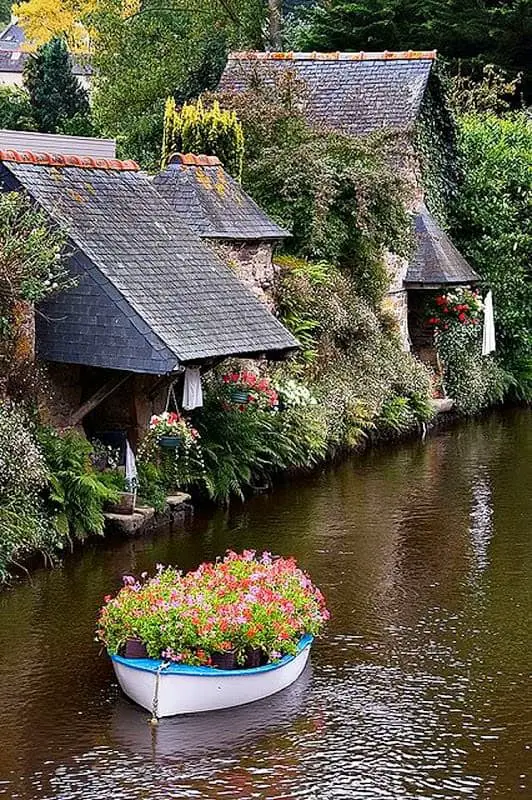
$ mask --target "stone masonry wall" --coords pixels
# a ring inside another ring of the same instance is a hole
[[[263,241],[216,241],[210,240],[209,242],[219,256],[234,270],[245,285],[262,301],[272,310],[274,306],[273,300],[275,283],[276,269],[273,263],[273,243]]]

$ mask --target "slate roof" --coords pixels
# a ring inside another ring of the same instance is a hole
[[[0,72],[18,73],[22,73],[25,64],[31,56],[31,53],[24,49],[26,42],[24,31],[16,22],[11,22],[4,30],[0,32]],[[90,76],[93,70],[87,65],[81,65],[72,59],[72,67],[73,73],[77,76]]]
[[[67,229],[72,249],[71,268],[79,278],[79,284],[43,303],[36,318],[38,353],[42,359],[163,375],[180,364],[233,355],[258,355],[266,352],[274,358],[298,346],[296,340],[218,257],[190,230],[159,195],[135,163],[85,157],[21,154],[10,151],[0,153],[0,178],[3,190],[25,189],[54,220]]]
[[[409,288],[427,288],[431,286],[450,285],[467,285],[478,282],[480,278],[454,245],[449,237],[438,225],[424,204],[415,218],[415,230],[417,242],[417,247],[413,258],[409,266],[405,280],[405,286]]]
[[[214,157],[176,154],[172,159],[167,169],[155,176],[152,184],[181,218],[203,238],[234,240],[278,240],[291,236],[288,232],[273,222],[243,189],[237,181],[225,171],[218,158]]]
[[[423,52],[408,51],[392,53],[275,53],[247,52],[230,54],[220,85],[221,90],[243,91],[259,77],[271,82],[280,71],[292,70],[306,83],[308,92],[306,103],[307,115],[311,121],[352,134],[365,135],[382,128],[407,129],[416,121],[436,53],[432,51]]]
[[[25,40],[25,36],[21,27],[15,22],[11,22],[4,30],[0,32],[0,50],[8,50],[19,49]]]

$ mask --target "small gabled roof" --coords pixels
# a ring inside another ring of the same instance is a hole
[[[274,358],[299,346],[296,340],[220,259],[186,226],[159,194],[134,162],[112,159],[0,151],[0,177],[4,190],[25,190],[55,221],[67,230],[72,249],[71,267],[79,280],[77,286],[55,296],[42,305],[37,319],[37,348],[42,359],[158,374],[171,371],[179,364],[229,356],[269,355]]]
[[[479,281],[480,277],[473,269],[452,242],[448,235],[440,228],[424,204],[415,219],[416,250],[413,258],[409,266],[405,280],[405,286],[412,288],[429,288],[444,285],[469,285]]]
[[[22,73],[26,62],[32,57],[32,53],[25,47],[26,43],[26,39],[24,31],[17,23],[12,21],[4,30],[0,32],[0,72],[18,73]],[[89,76],[93,73],[89,65],[79,63],[74,59],[72,59],[72,73],[78,77],[83,76]]]
[[[238,182],[225,171],[219,159],[214,156],[178,154],[171,158],[168,168],[154,177],[153,185],[181,218],[203,238],[234,240],[278,240],[289,237],[289,233],[270,219],[266,214],[242,188]]]
[[[4,30],[0,31],[0,50],[10,50],[19,49],[25,41],[25,35],[22,28],[14,21],[11,21]]]
[[[292,70],[306,85],[308,93],[306,100],[306,112],[310,121],[350,134],[363,135],[385,128],[404,130],[409,129],[416,121],[436,54],[432,51],[334,53],[273,53],[252,51],[231,53],[219,85],[222,90],[244,91],[262,78],[272,82],[278,72]]]

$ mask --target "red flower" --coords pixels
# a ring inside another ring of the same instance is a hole
[[[464,312],[460,312],[458,316],[458,318],[460,322],[464,322],[466,319],[466,315]]]

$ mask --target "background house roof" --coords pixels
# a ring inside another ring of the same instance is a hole
[[[15,22],[11,22],[4,30],[0,32],[0,72],[22,73],[26,62],[32,55],[25,46],[27,43],[23,29]],[[77,76],[91,76],[92,70],[89,65],[84,64],[80,64],[73,59],[72,64],[73,73]]]
[[[72,261],[73,269],[80,279],[78,285],[43,304],[38,320],[38,350],[44,359],[160,374],[171,370],[179,363],[236,355],[278,354],[297,347],[297,341],[266,308],[183,222],[157,193],[147,176],[135,170],[133,162],[123,162],[122,170],[102,159],[84,159],[84,166],[53,166],[58,157],[22,155],[24,160],[16,161],[14,153],[1,153],[0,176],[4,189],[25,189],[47,213],[67,230],[74,254]]]
[[[202,237],[206,238],[240,240],[278,240],[291,236],[288,232],[273,222],[243,189],[237,181],[224,170],[220,161],[215,157],[186,155],[179,154],[173,157],[167,169],[155,176],[152,184],[182,219]]]
[[[420,212],[415,216],[415,230],[417,245],[414,256],[409,266],[405,280],[405,285],[412,288],[415,284],[420,288],[445,284],[452,285],[466,285],[477,282],[481,279],[454,245],[446,233],[439,226],[423,204]]]
[[[432,51],[407,51],[372,53],[269,53],[253,52],[231,53],[220,82],[220,89],[242,91],[259,77],[271,82],[280,71],[292,70],[308,87],[307,112],[311,120],[351,134],[365,135],[382,128],[408,129],[416,120],[436,53]]]
[[[0,32],[0,50],[19,49],[25,40],[25,36],[23,30],[17,23],[12,21],[8,25],[4,30]]]

